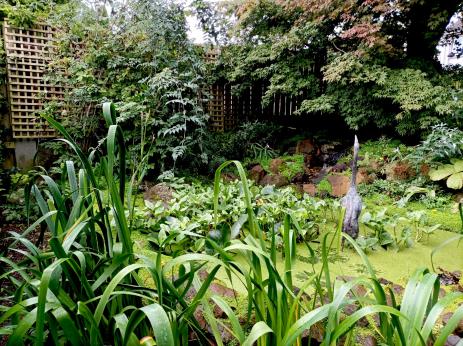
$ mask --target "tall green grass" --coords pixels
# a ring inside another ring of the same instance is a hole
[[[173,345],[188,342],[188,332],[195,329],[200,340],[206,340],[203,332],[193,317],[194,308],[201,300],[217,269],[213,269],[207,279],[198,286],[198,293],[192,302],[186,303],[185,294],[193,285],[193,279],[201,266],[182,264],[177,280],[172,281],[169,277],[171,273],[164,271],[160,254],[154,258],[144,258],[133,253],[130,222],[127,202],[126,187],[125,145],[120,127],[115,124],[114,106],[105,103],[102,110],[109,129],[102,152],[92,151],[88,156],[81,151],[64,128],[52,118],[46,117],[49,123],[62,135],[62,139],[79,157],[78,170],[74,162],[66,162],[67,185],[62,187],[50,177],[44,174],[32,180],[40,182],[29,187],[28,206],[32,196],[39,206],[43,216],[21,234],[11,233],[13,242],[9,251],[19,252],[25,257],[18,263],[14,263],[3,253],[0,260],[7,269],[2,272],[0,279],[10,284],[1,290],[4,295],[2,300],[0,324],[4,325],[0,333],[8,335],[8,345],[32,344],[36,345],[51,344],[93,345],[114,344],[139,344],[139,339],[147,336],[154,337],[158,345]],[[41,222],[46,224],[51,237],[47,250],[41,250],[26,238]],[[147,273],[153,285],[147,286],[140,277],[141,269]],[[15,250],[16,243],[21,243],[26,250]]]
[[[294,264],[297,256],[296,240],[300,228],[290,215],[285,216],[282,234],[283,248],[277,248],[276,233],[264,234],[255,217],[245,172],[239,161],[226,162],[216,171],[213,198],[215,214],[211,228],[216,230],[220,196],[220,173],[226,166],[234,164],[240,175],[247,216],[229,236],[205,239],[212,254],[188,253],[172,258],[162,257],[163,247],[173,239],[166,239],[160,246],[158,253],[149,258],[133,252],[131,236],[133,205],[132,186],[126,191],[125,149],[121,128],[116,124],[114,106],[105,103],[102,110],[109,130],[101,151],[84,154],[62,126],[52,118],[46,117],[50,124],[62,135],[62,139],[79,157],[79,162],[67,162],[63,172],[67,183],[61,186],[46,174],[39,175],[28,191],[40,208],[42,216],[21,234],[11,232],[12,244],[8,251],[20,252],[24,258],[17,263],[12,262],[5,253],[1,254],[2,269],[0,280],[9,284],[2,289],[0,333],[8,336],[8,345],[34,344],[75,345],[183,345],[188,343],[192,332],[199,344],[215,343],[222,345],[221,329],[227,329],[240,345],[299,345],[312,343],[306,331],[318,324],[324,329],[323,345],[337,345],[340,339],[351,340],[358,321],[365,318],[381,343],[389,345],[443,345],[463,316],[463,306],[457,309],[445,327],[435,336],[433,328],[442,312],[461,297],[461,293],[452,293],[438,300],[439,280],[437,275],[425,269],[419,270],[410,278],[400,304],[392,291],[384,289],[365,255],[354,241],[338,229],[322,236],[321,247],[322,267],[295,290]],[[369,275],[347,282],[341,282],[332,277],[328,258],[330,251],[341,251],[342,236],[351,244],[364,261]],[[247,298],[246,323],[240,322],[239,315],[225,299],[210,292],[210,287],[220,270],[225,274],[229,285],[241,284],[245,289]],[[51,236],[48,246],[44,251],[28,241],[27,236],[41,223],[45,224]],[[193,314],[200,305],[210,330],[203,330]],[[228,317],[227,323],[213,317],[213,303],[221,308]],[[357,304],[358,310],[348,317],[343,311],[350,304]],[[135,171],[130,181],[134,184],[141,179],[142,173]],[[283,269],[277,268],[278,256],[283,256]],[[201,280],[198,272],[205,268],[209,273]],[[356,296],[360,285],[366,290],[366,295]],[[376,313],[379,317],[379,324],[372,318]],[[197,294],[187,298],[192,290]],[[392,304],[387,306],[387,294]],[[20,243],[25,251],[16,247]]]

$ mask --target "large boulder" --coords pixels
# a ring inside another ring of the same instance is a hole
[[[314,197],[316,195],[317,191],[316,185],[314,184],[303,184],[302,186],[303,192],[308,194],[310,196]]]
[[[337,197],[342,197],[347,194],[348,191],[350,186],[350,177],[343,175],[331,175],[326,178],[328,180],[332,187],[332,193],[331,191],[332,196]]]
[[[265,171],[263,167],[259,164],[254,166],[253,166],[249,172],[249,178],[257,183],[259,183],[261,179],[265,176]]]
[[[276,159],[272,159],[269,164],[269,169],[272,174],[279,174],[280,170],[282,165],[284,165],[284,160],[279,158],[274,158]]]
[[[280,187],[285,186],[289,184],[289,182],[287,178],[279,174],[269,174],[263,177],[259,183],[259,184],[263,186],[272,185],[276,187]]]
[[[305,140],[301,140],[297,143],[296,150],[296,154],[302,154],[306,155],[314,153],[316,149],[315,146],[315,145],[311,139],[303,139]]]

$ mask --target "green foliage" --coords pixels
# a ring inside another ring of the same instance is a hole
[[[131,144],[129,153],[132,167],[157,162],[156,172],[172,171],[189,156],[201,156],[201,142],[207,119],[204,109],[207,98],[205,83],[206,70],[201,49],[192,45],[187,38],[184,12],[182,7],[169,1],[156,0],[151,1],[133,1],[113,4],[111,15],[101,8],[94,9],[81,3],[74,2],[58,7],[49,20],[51,24],[57,28],[56,45],[48,73],[48,80],[67,87],[64,101],[56,104],[49,103],[43,113],[54,116],[58,105],[65,110],[60,117],[74,139],[86,149],[97,145],[105,136],[100,130],[102,126],[98,105],[102,100],[113,99],[119,110],[117,121],[122,127],[127,144]],[[142,163],[141,158],[148,154],[148,163]]]
[[[217,132],[208,132],[203,135],[202,148],[203,153],[201,157],[204,162],[198,162],[192,167],[196,167],[200,172],[205,161],[207,164],[207,173],[210,174],[214,172],[217,167],[225,161],[232,159],[235,160],[243,160],[247,158],[253,162],[268,159],[276,155],[274,148],[276,144],[276,140],[278,133],[282,130],[279,126],[271,123],[254,121],[256,122],[245,122],[233,131],[221,133]]]
[[[282,157],[280,158],[284,161],[281,167],[280,168],[280,173],[289,180],[293,178],[298,174],[304,173],[304,155],[292,155],[294,156],[286,157]]]
[[[458,190],[463,187],[463,160],[459,160],[453,159],[455,160],[451,160],[451,164],[440,165],[436,168],[431,169],[429,172],[429,176],[432,181],[438,181],[446,179],[446,183],[447,187],[453,189]]]
[[[322,195],[328,195],[332,193],[332,187],[330,182],[325,178],[324,178],[317,184],[317,188],[318,192]]]
[[[5,189],[2,197],[4,201],[1,212],[4,220],[8,222],[24,224],[28,218],[35,221],[38,217],[39,213],[38,205],[33,204],[28,212],[26,208],[25,192],[27,189],[26,187],[30,181],[30,174],[33,175],[33,171],[27,174],[17,173],[9,174],[6,178],[8,182],[8,189]]]
[[[87,343],[94,345],[138,343],[143,336],[154,336],[158,344],[174,345],[174,330],[177,342],[188,339],[188,327],[200,331],[196,321],[192,316],[196,306],[201,300],[206,290],[197,285],[198,293],[189,306],[183,299],[183,289],[188,290],[200,266],[185,267],[176,283],[167,280],[168,272],[162,269],[160,254],[150,259],[133,253],[131,236],[132,222],[125,212],[133,208],[130,201],[130,188],[125,194],[125,146],[121,130],[114,122],[115,114],[108,104],[103,107],[109,130],[104,142],[105,152],[101,155],[92,152],[93,161],[89,160],[62,126],[51,118],[46,118],[54,128],[61,133],[65,141],[78,156],[81,167],[77,172],[73,162],[68,161],[62,174],[71,193],[65,193],[53,179],[46,175],[39,175],[45,185],[42,191],[34,181],[30,189],[43,215],[20,235],[12,231],[12,250],[19,243],[23,244],[26,256],[16,264],[2,254],[1,260],[7,267],[2,268],[2,278],[10,283],[1,287],[6,299],[2,304],[2,323],[9,321],[9,327],[2,329],[2,334],[8,335],[8,346],[32,343],[37,345],[71,343],[78,346]],[[27,235],[43,222],[51,234],[50,246],[44,250],[35,246],[27,239]],[[144,286],[139,275],[141,270],[147,271],[156,289]],[[217,270],[213,269],[209,278],[202,284],[207,288]],[[177,306],[183,306],[183,313],[176,316]],[[101,190],[108,191],[105,198]]]
[[[377,250],[381,248],[385,249],[390,248],[397,250],[413,246],[413,241],[423,241],[426,234],[426,240],[442,225],[438,224],[429,226],[425,210],[420,210],[407,212],[403,217],[398,214],[393,214],[387,213],[387,209],[385,207],[376,213],[364,212],[360,220],[368,229],[372,231],[365,236],[360,238],[359,245],[363,250]]]
[[[448,163],[450,159],[461,157],[463,145],[463,132],[457,128],[452,128],[444,124],[440,124],[433,126],[430,132],[424,141],[419,144],[406,158],[417,166],[424,163],[432,163],[437,162],[444,163]]]
[[[402,135],[425,131],[431,126],[441,122],[458,123],[463,105],[458,82],[462,68],[443,70],[435,59],[435,50],[439,40],[450,29],[446,28],[452,14],[458,12],[461,4],[457,1],[450,6],[444,1],[440,1],[433,6],[419,2],[408,3],[404,6],[380,1],[374,7],[361,2],[349,6],[344,2],[329,1],[311,4],[301,1],[248,1],[241,3],[235,12],[237,23],[229,32],[229,42],[237,43],[224,46],[217,69],[233,84],[233,90],[239,94],[253,84],[264,87],[263,105],[267,105],[276,97],[282,96],[295,97],[301,101],[296,114],[328,120],[333,115],[340,116],[351,129],[370,127],[393,128]]]
[[[392,162],[398,159],[404,158],[410,150],[410,148],[403,144],[397,139],[393,139],[385,137],[382,137],[377,140],[369,140],[362,144],[359,151],[359,155],[365,157],[365,159],[367,155],[370,160],[382,161],[387,160],[388,162]],[[362,161],[358,164],[362,165]]]
[[[132,345],[146,343],[173,346],[187,343],[191,332],[195,333],[200,344],[210,342],[195,318],[196,308],[200,305],[214,341],[219,345],[223,345],[219,327],[223,322],[213,316],[212,302],[228,316],[228,329],[240,345],[287,345],[300,344],[304,331],[319,323],[323,330],[323,345],[336,344],[341,337],[351,338],[358,321],[364,317],[374,328],[381,343],[392,345],[416,345],[420,340],[442,346],[463,316],[463,306],[457,309],[445,328],[435,333],[433,328],[442,312],[463,296],[460,292],[452,293],[438,301],[440,285],[438,275],[425,270],[419,270],[411,277],[399,307],[393,292],[389,289],[392,304],[388,305],[386,294],[367,258],[354,240],[341,232],[341,221],[336,231],[323,233],[321,240],[321,270],[311,272],[297,293],[293,289],[293,268],[297,254],[296,242],[300,229],[292,207],[282,216],[281,235],[283,239],[279,255],[275,231],[266,232],[252,202],[252,187],[248,184],[243,167],[235,161],[240,178],[240,198],[246,217],[232,230],[229,237],[216,237],[209,233],[205,240],[211,255],[200,253],[178,253],[169,258],[162,255],[171,239],[183,233],[178,231],[158,239],[159,251],[146,256],[133,253],[134,201],[131,184],[126,192],[125,175],[125,144],[119,126],[115,124],[114,108],[107,104],[102,107],[109,130],[103,144],[103,153],[91,152],[91,162],[62,126],[51,118],[46,118],[62,135],[64,140],[78,156],[81,168],[77,171],[74,162],[68,161],[62,173],[64,182],[61,187],[49,176],[42,173],[43,189],[32,180],[31,189],[43,216],[21,234],[11,233],[13,243],[7,251],[14,251],[16,244],[22,243],[25,257],[15,264],[1,253],[0,259],[3,263],[1,277],[10,283],[1,287],[6,299],[2,302],[1,333],[8,336],[8,345],[36,344],[111,345]],[[340,251],[341,236],[345,237],[362,259],[369,278],[361,277],[348,282],[341,282],[331,277],[328,257],[331,251]],[[213,294],[210,287],[220,268],[227,274],[230,284],[239,283],[244,286],[248,303],[244,326],[225,299]],[[207,193],[213,207],[209,224],[215,231],[225,216],[222,196],[227,194],[227,185],[221,185],[221,171],[232,162],[226,162],[216,171],[213,191]],[[43,222],[52,236],[47,249],[42,250],[26,239],[27,235]],[[347,304],[356,304],[358,310],[349,317],[341,318]],[[201,280],[198,271],[205,266],[210,272]],[[284,256],[284,268],[277,268],[277,258]],[[370,316],[374,314],[380,315],[378,326]],[[274,191],[268,189],[261,192],[261,199]],[[304,296],[306,289],[313,293],[310,300]],[[194,297],[186,298],[188,291],[195,289]],[[365,294],[361,297],[356,294],[361,286]]]
[[[12,25],[26,28],[30,27],[35,23],[44,19],[57,4],[61,4],[67,2],[67,0],[49,1],[51,0],[5,0],[0,3],[0,18],[7,18],[9,23]]]
[[[243,182],[235,181],[221,185],[218,210],[214,212],[214,207],[210,197],[213,193],[212,188],[201,184],[175,184],[175,191],[172,199],[167,207],[162,201],[153,202],[145,201],[145,208],[135,208],[137,229],[150,235],[149,239],[157,249],[158,238],[164,238],[171,235],[171,243],[168,251],[169,255],[174,251],[185,252],[187,248],[197,251],[205,247],[203,236],[207,235],[210,229],[213,215],[217,218],[213,228],[222,232],[230,232],[237,228],[247,230],[249,226],[242,218],[246,213],[246,207],[243,197]],[[270,237],[273,232],[277,232],[275,239],[278,246],[282,244],[282,237],[280,228],[283,224],[285,215],[290,214],[292,222],[297,226],[297,235],[299,240],[314,238],[321,229],[325,228],[325,224],[329,221],[335,220],[338,215],[337,208],[332,201],[316,201],[308,196],[298,197],[292,188],[275,189],[271,187],[260,187],[248,182],[252,209],[256,212],[255,218],[264,232]]]

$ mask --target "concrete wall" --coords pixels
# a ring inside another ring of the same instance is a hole
[[[16,167],[23,169],[29,169],[33,167],[34,163],[34,158],[37,152],[37,141],[31,140],[27,141],[17,141],[15,144],[15,149]]]

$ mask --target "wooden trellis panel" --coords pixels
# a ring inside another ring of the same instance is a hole
[[[63,91],[60,87],[51,85],[44,80],[44,71],[48,62],[48,53],[52,43],[53,31],[48,25],[37,25],[30,29],[24,29],[13,27],[5,22],[3,26],[3,32],[7,62],[8,90],[11,123],[14,139],[31,139],[56,137],[55,133],[37,113],[43,108],[44,102],[59,99],[63,96]]]

